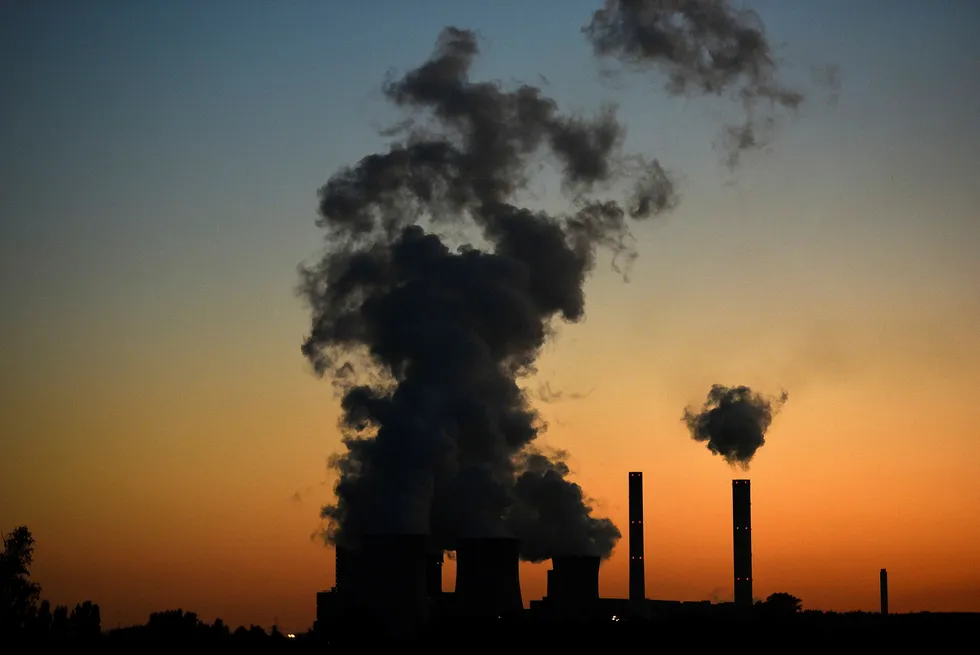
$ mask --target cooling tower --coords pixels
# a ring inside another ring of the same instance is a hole
[[[373,621],[380,622],[379,627],[398,633],[409,631],[425,622],[429,615],[426,570],[426,547],[427,537],[423,535],[375,535],[362,536],[357,568],[355,600],[358,608],[370,615]]]
[[[457,574],[455,595],[461,612],[469,616],[499,616],[521,612],[523,608],[519,577],[519,540],[510,538],[466,538],[459,541],[456,553]]]
[[[356,585],[355,577],[356,575],[358,553],[354,550],[343,546],[336,546],[335,553],[335,583],[334,587],[338,594],[345,595],[350,594]]]
[[[753,603],[752,572],[750,480],[732,480],[733,514],[734,577],[734,600],[736,605],[743,607],[751,607]]]
[[[598,585],[600,560],[599,556],[566,556],[552,558],[552,569],[549,576],[550,586],[548,593],[550,598],[554,595],[554,600],[574,604],[587,604],[600,598]]]
[[[629,595],[631,602],[642,602],[645,598],[644,530],[643,517],[643,488],[641,472],[630,472],[628,476],[629,482],[629,583]]]
[[[444,560],[444,554],[441,550],[437,552],[426,552],[426,590],[429,597],[434,598],[442,593],[442,575]]]

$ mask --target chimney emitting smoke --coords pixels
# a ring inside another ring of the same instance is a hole
[[[751,517],[750,480],[732,480],[733,516],[734,576],[734,600],[737,605],[743,607],[751,607],[753,603],[751,537]]]

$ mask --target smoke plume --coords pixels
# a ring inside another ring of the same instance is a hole
[[[727,0],[606,0],[603,8],[596,11],[583,30],[597,56],[613,59],[632,69],[652,69],[667,75],[666,91],[674,95],[731,93],[742,101],[745,111],[744,123],[725,127],[721,142],[727,152],[726,161],[731,166],[736,165],[742,152],[765,145],[774,125],[774,117],[765,111],[779,106],[789,109],[796,109],[803,100],[802,94],[779,84],[775,78],[776,66],[762,23],[753,11],[734,9]]]
[[[708,393],[707,398],[700,411],[696,413],[693,408],[686,408],[682,420],[686,423],[694,440],[705,443],[712,453],[720,455],[730,464],[747,468],[756,451],[765,444],[765,436],[774,416],[788,399],[788,394],[784,390],[778,398],[766,398],[745,386],[729,387],[715,384]]]
[[[621,532],[607,519],[594,518],[580,487],[566,479],[568,471],[561,458],[549,458],[532,446],[543,426],[517,381],[533,373],[535,360],[556,319],[574,323],[584,317],[584,283],[600,246],[627,255],[628,219],[645,219],[669,210],[676,201],[671,180],[659,164],[627,155],[620,150],[624,131],[611,107],[592,118],[561,116],[555,102],[530,85],[507,90],[494,83],[470,81],[469,70],[478,48],[473,32],[447,27],[429,61],[384,85],[385,95],[398,106],[425,115],[424,129],[406,121],[389,151],[364,157],[357,165],[337,172],[320,191],[319,223],[328,233],[328,251],[316,267],[304,269],[301,290],[313,309],[313,326],[302,349],[320,375],[330,373],[341,387],[345,452],[332,460],[339,473],[336,504],[323,508],[329,542],[348,543],[369,532],[429,532],[439,546],[448,550],[461,537],[516,536],[523,541],[523,558],[540,561],[560,548],[608,557]],[[561,216],[531,211],[511,203],[526,183],[529,159],[542,151],[550,153],[573,200],[573,211]],[[458,223],[475,227],[489,247],[451,246],[431,229]],[[630,180],[625,203],[593,194],[622,180]]]
[[[610,106],[591,117],[566,115],[537,87],[525,84],[514,88],[469,79],[471,66],[478,53],[477,39],[470,30],[445,27],[429,60],[384,84],[384,96],[408,116],[385,134],[394,140],[386,151],[370,155],[334,174],[319,191],[319,226],[325,230],[326,252],[317,264],[302,269],[300,292],[312,310],[312,328],[301,349],[319,376],[330,375],[341,396],[344,451],[331,459],[339,475],[335,503],[322,508],[327,542],[351,546],[367,533],[428,533],[437,547],[451,551],[460,537],[514,536],[522,540],[522,558],[536,562],[556,555],[609,556],[621,533],[609,519],[593,517],[588,497],[569,479],[563,453],[545,454],[535,441],[545,427],[518,383],[533,374],[541,347],[560,322],[575,323],[584,317],[584,284],[601,249],[631,260],[629,223],[662,215],[678,203],[672,178],[658,162],[623,151],[625,129]],[[545,155],[559,171],[570,208],[562,215],[519,207],[518,195],[528,187],[530,167]],[[467,242],[452,241],[443,234],[465,234]],[[702,79],[722,78],[704,67]]]

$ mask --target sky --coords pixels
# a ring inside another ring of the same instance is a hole
[[[585,321],[561,326],[526,386],[564,391],[563,401],[536,402],[549,426],[542,441],[569,451],[575,478],[594,500],[595,511],[627,527],[627,471],[644,471],[648,596],[667,599],[731,599],[731,479],[752,479],[755,596],[788,590],[814,610],[876,610],[879,568],[889,569],[891,611],[980,611],[980,403],[980,220],[980,147],[979,6],[972,1],[752,2],[784,66],[783,77],[808,95],[799,112],[782,120],[769,149],[750,153],[733,172],[723,165],[714,139],[734,106],[723,99],[669,97],[653,73],[605,79],[580,32],[599,0],[547,3],[372,0],[368,2],[18,2],[0,6],[0,303],[0,531],[27,524],[38,541],[32,574],[52,603],[98,602],[106,628],[142,623],[152,611],[182,607],[210,620],[305,631],[315,617],[315,593],[333,584],[333,552],[313,538],[335,479],[326,462],[340,447],[337,399],[299,353],[311,316],[295,292],[298,265],[316,258],[324,237],[315,225],[317,190],[334,171],[386,146],[380,131],[401,117],[381,98],[382,81],[423,62],[446,24],[478,30],[483,48],[474,76],[541,85],[569,111],[587,112],[617,102],[630,149],[655,156],[680,179],[681,203],[671,214],[634,229],[639,256],[625,280],[604,260],[588,283]],[[680,416],[716,382],[790,394],[748,472],[733,468],[689,437]],[[602,595],[628,594],[626,540],[600,569]],[[546,565],[521,565],[524,602],[543,595]],[[560,209],[564,198],[545,175],[531,186],[537,202]],[[813,72],[832,64],[841,72],[837,92],[815,83]]]

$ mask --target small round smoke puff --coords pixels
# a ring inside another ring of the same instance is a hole
[[[713,385],[699,413],[690,408],[685,409],[683,420],[687,425],[694,440],[705,443],[710,451],[723,457],[729,464],[747,469],[756,452],[765,442],[765,436],[773,417],[781,408],[788,398],[788,393],[784,391],[776,398],[767,398],[745,386],[731,387]]]

